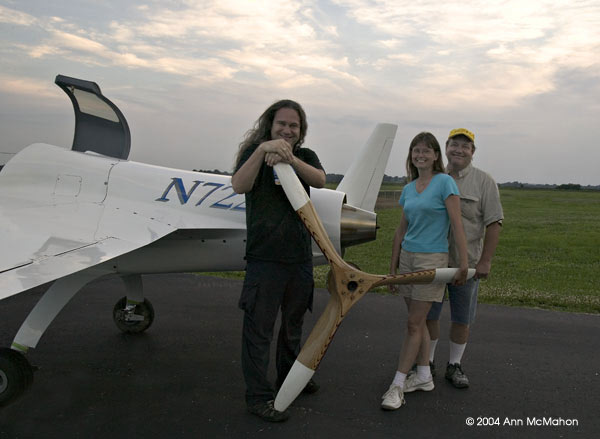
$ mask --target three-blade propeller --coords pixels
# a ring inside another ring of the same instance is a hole
[[[378,286],[393,284],[425,284],[435,282],[447,283],[452,281],[457,270],[450,268],[434,269],[396,275],[375,275],[364,272],[346,263],[335,250],[311,201],[291,166],[280,162],[275,167],[279,179],[288,199],[315,241],[330,264],[330,274],[328,282],[328,289],[330,293],[330,300],[306,341],[278,393],[274,405],[275,409],[283,411],[292,403],[308,383],[318,366],[344,317],[352,306],[370,290]],[[468,278],[472,277],[476,271],[470,268]]]

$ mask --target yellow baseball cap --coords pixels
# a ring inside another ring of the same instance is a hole
[[[474,141],[475,135],[470,131],[464,128],[459,128],[451,130],[448,137],[449,139],[459,135],[463,135],[470,139],[473,143]]]

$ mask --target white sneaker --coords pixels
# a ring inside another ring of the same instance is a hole
[[[382,396],[383,402],[382,400],[381,408],[385,410],[395,410],[399,408],[406,403],[403,394],[404,393],[401,387],[397,386],[391,385],[387,392]]]
[[[404,389],[403,388],[404,393],[408,393],[413,392],[417,390],[430,391],[434,389],[433,377],[431,377],[427,380],[423,381],[419,379],[418,375],[416,373],[408,376],[405,382]]]

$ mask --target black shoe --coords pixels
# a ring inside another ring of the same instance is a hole
[[[289,418],[289,414],[287,410],[282,412],[275,409],[274,406],[274,400],[269,401],[261,402],[248,406],[247,408],[250,413],[255,415],[261,418],[266,421],[271,422],[281,422],[285,421]]]
[[[313,394],[317,392],[319,390],[320,386],[312,379],[310,379],[303,390],[302,393],[309,394]]]
[[[467,376],[462,370],[460,363],[450,364],[448,362],[446,370],[445,378],[451,382],[455,388],[469,388],[469,381]]]

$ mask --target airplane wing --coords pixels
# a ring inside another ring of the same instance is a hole
[[[170,235],[174,240],[188,240],[190,234],[199,240],[213,240],[216,233],[224,240],[234,236],[241,244],[245,225],[244,196],[233,193],[229,176],[204,174],[121,160],[91,152],[83,153],[45,144],[34,144],[26,148],[10,160],[0,173],[0,241],[5,246],[0,255],[0,300],[25,290],[93,266],[108,272],[122,273],[131,271],[140,256],[149,266],[154,261],[160,264],[161,254],[150,253],[142,256],[132,252]],[[184,255],[174,251],[175,265],[186,268]],[[130,252],[126,259],[118,258]]]
[[[104,262],[147,244],[174,231],[173,227],[139,218],[128,218],[121,223],[126,226],[108,231],[103,221],[107,207],[104,203],[107,194],[110,171],[122,159],[126,159],[130,149],[130,134],[128,124],[119,109],[109,100],[103,96],[98,85],[92,82],[58,75],[55,81],[71,99],[75,115],[75,132],[72,151],[93,151],[104,156],[105,160],[97,160],[90,166],[89,155],[71,153],[65,163],[61,162],[67,150],[46,145],[32,145],[9,161],[0,174],[0,241],[4,245],[0,257],[0,300],[22,291]],[[113,212],[113,221],[120,216],[119,212]]]
[[[235,219],[221,213],[228,205],[213,203],[210,213],[197,207],[210,195],[227,193],[226,200],[232,197],[225,189],[230,188],[229,177],[217,176],[207,182],[200,174],[126,161],[130,150],[130,132],[125,118],[118,108],[102,94],[98,85],[92,82],[58,75],[55,81],[71,99],[75,115],[75,134],[71,150],[44,144],[31,145],[12,158],[0,171],[0,241],[3,247],[0,257],[0,300],[28,289],[94,266],[107,272],[119,272],[119,260],[114,259],[154,242],[179,229],[200,229],[208,234],[216,230],[238,230],[243,222],[243,212]],[[192,192],[204,197],[190,208],[184,205]],[[173,187],[180,202],[167,203],[169,190]],[[131,265],[132,256],[123,263]],[[184,180],[191,188],[184,188]]]
[[[0,242],[4,243],[0,257],[0,300],[20,292],[109,260],[155,241],[176,230],[176,227],[105,204],[110,172],[119,161],[111,158],[102,158],[41,144],[26,148],[9,161],[0,174]],[[68,155],[68,160],[62,158]]]

